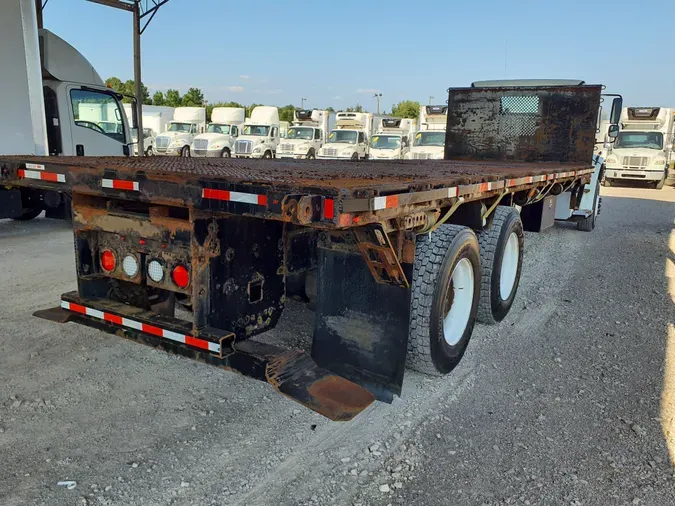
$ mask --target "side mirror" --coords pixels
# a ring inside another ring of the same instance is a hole
[[[623,100],[621,96],[613,98],[612,104],[609,121],[613,125],[618,125],[620,120],[621,113],[623,102]]]
[[[618,136],[619,131],[619,127],[617,124],[613,124],[609,126],[607,136],[611,139],[616,139]]]

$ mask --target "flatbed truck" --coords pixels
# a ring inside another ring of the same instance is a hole
[[[405,366],[435,376],[449,373],[462,359],[476,321],[495,324],[505,318],[516,296],[523,260],[523,230],[541,230],[555,214],[578,223],[583,231],[594,228],[603,159],[592,156],[602,87],[567,83],[562,85],[450,88],[445,160],[368,162],[86,157],[0,157],[0,183],[39,185],[46,189],[66,186],[71,190],[78,290],[63,294],[58,306],[34,314],[58,322],[75,322],[266,381],[278,391],[333,420],[350,420],[377,399],[387,402],[400,395]],[[312,353],[264,343],[254,337],[276,326],[289,296],[312,302],[315,309]],[[25,179],[29,169],[49,177]]]

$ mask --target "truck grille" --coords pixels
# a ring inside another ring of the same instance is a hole
[[[170,142],[170,138],[168,137],[157,137],[156,140],[156,147],[159,149],[164,149],[164,150],[169,147]]]
[[[639,168],[646,167],[649,162],[649,157],[623,157],[622,165],[626,168]]]
[[[252,151],[252,143],[253,142],[244,140],[242,141],[237,141],[235,144],[235,153],[238,154],[250,154]]]
[[[413,152],[412,155],[412,159],[425,160],[429,158],[429,154],[428,153],[418,152]]]
[[[279,149],[280,152],[293,152],[294,145],[292,144],[287,143],[285,144],[280,144]]]
[[[337,154],[337,149],[332,149],[328,148],[330,149],[324,149],[324,155],[327,156],[336,156]]]
[[[207,155],[207,150],[202,150],[194,149],[193,152],[195,156],[203,156]]]
[[[198,150],[207,150],[209,141],[205,139],[195,139],[194,142],[194,147],[195,151]]]

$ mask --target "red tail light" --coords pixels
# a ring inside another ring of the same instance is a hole
[[[174,282],[178,287],[182,288],[186,288],[189,284],[189,275],[188,271],[185,267],[181,265],[177,265],[172,272],[172,278]]]
[[[104,270],[109,272],[114,270],[116,266],[116,259],[114,253],[110,250],[102,250],[100,257],[100,262],[101,266]]]

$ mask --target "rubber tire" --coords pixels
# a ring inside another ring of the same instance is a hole
[[[224,147],[220,154],[221,158],[231,158],[231,153],[229,149]]]
[[[605,178],[605,179],[602,184],[602,185],[606,187],[610,187],[612,186],[611,179],[607,178]]]
[[[664,177],[663,179],[656,183],[655,182],[654,188],[658,190],[660,190],[664,187],[665,179]]]
[[[145,155],[149,157],[154,155],[153,147],[151,146],[149,146],[145,153]]]
[[[272,155],[271,151],[268,150],[267,152],[266,150],[262,158],[265,159],[272,159]]]
[[[359,159],[358,153],[355,152],[351,157],[351,160],[354,161],[358,161]]]
[[[467,347],[474,327],[480,293],[480,255],[477,237],[470,228],[457,225],[442,225],[429,236],[428,234],[418,236],[417,240],[412,283],[408,350],[406,363],[409,368],[428,375],[441,376],[448,373],[458,365]],[[455,265],[463,258],[468,258],[473,267],[474,281],[474,295],[468,322],[464,332],[457,344],[453,346],[447,344],[443,336],[443,304],[447,287]]]
[[[497,323],[504,319],[510,310],[516,296],[522,270],[524,237],[522,221],[517,210],[508,206],[499,206],[495,209],[491,227],[477,234],[480,248],[481,264],[481,291],[477,319],[481,323],[492,325]],[[500,290],[501,267],[505,248],[511,233],[515,233],[518,239],[519,256],[516,277],[512,291],[508,299],[501,299]]]
[[[181,149],[180,156],[182,157],[189,158],[191,157],[190,148],[190,147],[186,145]]]
[[[594,230],[595,226],[596,218],[598,213],[597,210],[597,206],[600,199],[599,193],[600,191],[600,185],[598,181],[596,188],[596,192],[598,193],[598,199],[595,200],[593,207],[593,212],[591,216],[583,218],[583,219],[577,222],[577,230],[586,232],[590,232]]]
[[[25,210],[22,215],[12,218],[13,220],[18,221],[28,221],[33,219],[40,215],[43,211],[43,209],[31,209],[29,210]]]
[[[307,155],[306,159],[313,160],[317,159],[316,158],[315,152],[312,148]]]

